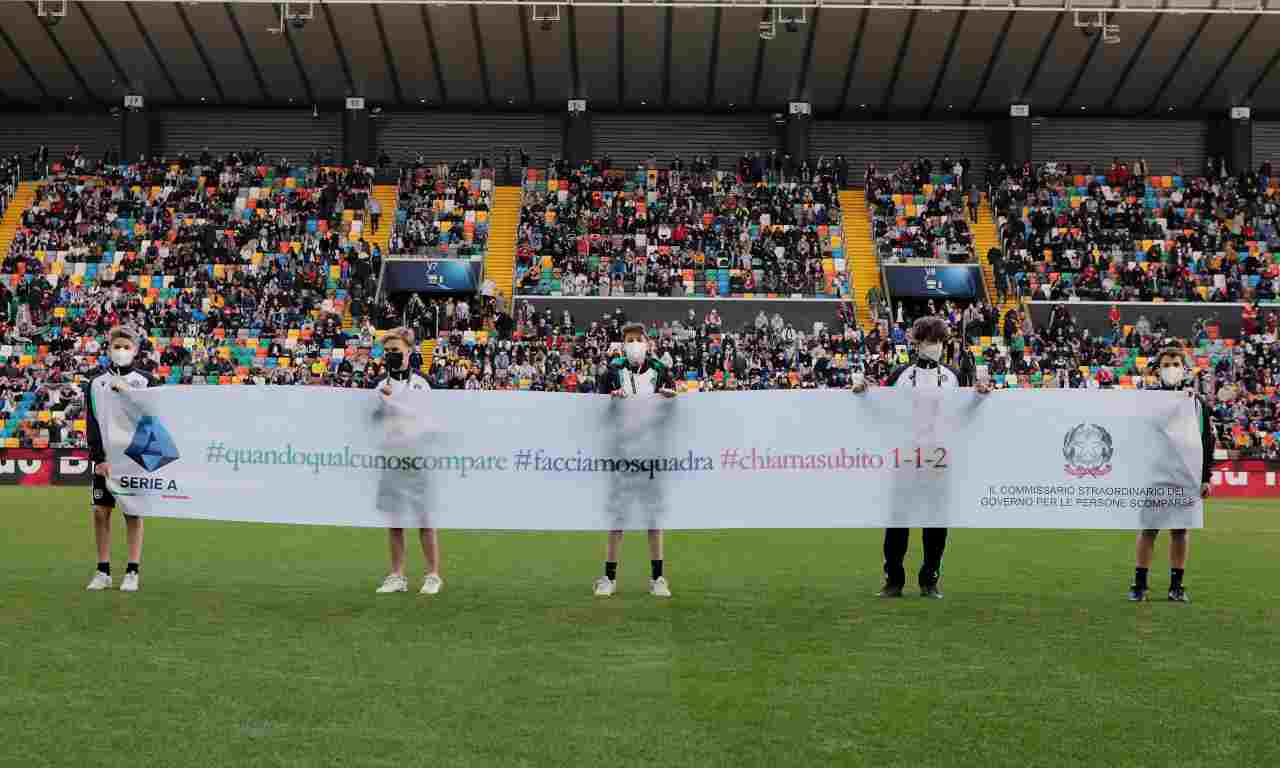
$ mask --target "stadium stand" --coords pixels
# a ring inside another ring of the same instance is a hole
[[[754,167],[745,155],[736,174],[712,170],[709,163],[696,158],[686,172],[678,160],[672,169],[658,169],[652,157],[646,167],[623,171],[598,162],[575,169],[532,170],[526,179],[518,243],[516,275],[518,293],[541,295],[766,296],[792,295],[835,297],[847,294],[848,285],[839,198],[832,165],[826,163],[814,173],[805,165],[792,176],[767,171],[757,155]]]
[[[101,335],[114,324],[130,323],[146,335],[139,364],[170,383],[344,383],[352,378],[352,357],[380,357],[380,347],[365,315],[372,301],[381,252],[362,239],[370,176],[365,169],[277,167],[247,163],[236,157],[218,168],[160,163],[113,167],[97,177],[58,175],[35,187],[31,204],[22,206],[22,189],[5,217],[16,229],[0,269],[0,301],[6,309],[0,352],[8,362],[6,380],[15,399],[6,410],[0,437],[7,447],[41,447],[84,434],[81,423],[59,433],[44,406],[51,400],[80,401],[67,390],[105,362]],[[348,337],[341,324],[349,308],[362,323],[362,332]]]
[[[1274,297],[1280,293],[1280,235],[1277,228],[1280,194],[1268,167],[1237,176],[1197,177],[1145,175],[1140,162],[1130,167],[1117,161],[1105,174],[1073,173],[1069,165],[1052,163],[997,175],[993,199],[1002,234],[1004,256],[997,272],[997,289],[1025,296],[1106,300],[1221,301]]]
[[[416,165],[405,170],[402,176],[394,233],[391,238],[390,249],[393,254],[438,258],[471,258],[484,256],[489,232],[489,215],[493,200],[494,174],[492,168],[482,168],[466,160],[453,165],[441,164],[433,166]]]
[[[973,261],[974,241],[966,212],[968,208],[963,166],[945,157],[936,167],[929,159],[917,159],[913,164],[903,163],[892,174],[880,175],[872,165],[867,169],[865,188],[872,215],[872,228],[879,258],[883,261],[927,260],[964,262]]]
[[[46,181],[14,184],[2,231],[8,241],[0,275],[0,439],[6,447],[83,446],[83,405],[79,382],[103,364],[103,332],[115,323],[132,323],[145,331],[140,365],[172,383],[370,386],[380,375],[381,333],[401,323],[416,329],[422,339],[415,364],[440,388],[593,391],[600,368],[615,352],[624,317],[616,313],[591,323],[536,312],[524,301],[510,314],[501,293],[425,300],[418,295],[372,304],[382,248],[365,238],[413,230],[437,254],[484,246],[488,200],[513,212],[509,235],[514,245],[519,201],[522,279],[529,283],[533,253],[556,257],[613,243],[613,229],[657,228],[641,210],[685,211],[702,201],[714,202],[699,227],[686,227],[685,238],[759,215],[778,192],[821,200],[822,190],[760,178],[692,172],[630,174],[596,167],[528,173],[524,189],[494,187],[474,170],[415,168],[398,189],[379,203],[397,225],[373,230],[367,169],[275,166],[237,155],[205,167],[194,161],[112,166],[95,176],[56,174]],[[651,329],[658,351],[677,373],[682,391],[841,387],[855,370],[880,380],[911,353],[905,330],[919,312],[942,315],[955,330],[948,360],[1005,388],[1152,387],[1146,364],[1167,339],[1168,329],[1143,319],[1094,337],[1077,328],[1068,309],[1059,309],[1042,330],[1011,300],[1001,304],[897,304],[895,316],[873,322],[861,303],[834,302],[829,324],[797,329],[775,312],[737,330],[725,328],[713,308],[702,318],[667,322]],[[1098,233],[1094,244],[1139,243],[1133,228],[1172,219],[1181,225],[1164,243],[1173,254],[1193,244],[1237,249],[1232,269],[1189,270],[1200,279],[1218,274],[1241,279],[1236,294],[1267,295],[1262,277],[1274,278],[1276,244],[1274,185],[1186,178],[1125,180],[1128,229],[1116,236],[1107,179],[1077,184],[1041,171],[1019,216],[1005,216],[1006,228],[1060,259],[1072,234],[1043,226],[1047,213],[1077,218],[1081,232]],[[1277,316],[1251,306],[1241,339],[1221,338],[1215,325],[1202,320],[1191,338],[1180,340],[1196,368],[1196,386],[1212,399],[1219,445],[1240,455],[1276,457],[1280,371]],[[867,236],[865,251],[851,247],[856,283],[877,284],[878,260]],[[995,213],[1016,209],[1025,175],[997,180]],[[973,229],[981,263],[994,238],[995,219],[983,209]],[[844,190],[832,208],[856,211],[865,201],[857,190]],[[819,233],[816,214],[803,230],[836,248],[843,234]],[[856,217],[850,236],[869,235],[871,218]],[[623,214],[612,221],[594,213],[614,201]],[[1132,248],[1133,260],[1112,268],[1127,271],[1148,251]],[[635,289],[635,274],[625,274],[614,285]],[[672,191],[702,183],[700,194]],[[1141,297],[1140,288],[1116,296]],[[760,194],[761,210],[747,203]]]

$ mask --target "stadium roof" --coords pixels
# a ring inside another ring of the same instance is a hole
[[[1029,102],[1036,114],[1219,114],[1234,105],[1250,105],[1260,112],[1280,112],[1280,0],[928,0],[924,3],[829,0],[780,8],[758,1],[700,0],[666,3],[607,1],[536,5],[518,0],[482,1],[289,3],[290,11],[313,16],[301,27],[281,23],[280,7],[267,2],[182,2],[91,0],[67,4],[66,16],[51,24],[46,12],[63,4],[0,0],[0,101],[117,105],[128,91],[143,95],[151,105],[266,105],[336,103],[349,95],[365,96],[369,105],[563,110],[567,98],[587,98],[592,109],[766,110],[783,108],[790,100],[809,100],[816,114],[1001,112],[1012,102]]]

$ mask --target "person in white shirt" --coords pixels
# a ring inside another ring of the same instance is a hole
[[[414,346],[414,335],[412,330],[401,327],[389,331],[384,338],[384,359],[387,376],[377,387],[378,396],[388,401],[402,397],[405,393],[426,391],[431,389],[425,379],[409,368],[409,359]],[[407,592],[407,580],[404,574],[405,556],[405,537],[403,528],[389,528],[390,571],[376,591],[380,594]],[[420,538],[427,571],[420,594],[435,595],[442,589],[443,582],[439,574],[440,562],[439,542],[436,528],[420,528]],[[381,510],[388,513],[393,510]]]
[[[630,323],[622,328],[624,356],[613,361],[602,378],[599,391],[608,393],[615,398],[658,397],[674,398],[676,394],[674,381],[666,365],[650,353],[645,327],[638,323]],[[648,533],[651,562],[650,594],[656,597],[670,598],[671,594],[664,572],[663,529],[651,528]],[[624,530],[616,529],[608,533],[605,573],[594,583],[594,595],[599,598],[615,595],[619,552]],[[615,482],[626,483],[625,474],[616,473]],[[627,496],[631,495],[632,488],[627,487]]]
[[[916,356],[914,362],[898,367],[889,377],[885,385],[897,387],[935,387],[946,388],[966,386],[965,375],[942,363],[944,346],[949,334],[947,323],[939,317],[927,316],[917,320],[912,327],[911,338],[915,346]],[[879,597],[892,598],[901,597],[905,583],[905,570],[903,565],[909,542],[909,528],[890,528],[885,531],[883,551],[884,559],[885,584],[879,593]],[[924,554],[918,579],[922,597],[940,599],[943,595],[938,588],[947,535],[947,528],[923,528],[922,533]],[[858,395],[867,391],[869,385],[864,376],[856,375],[852,383],[852,391]],[[977,392],[984,395],[992,392],[989,380],[980,380],[975,387]]]
[[[115,414],[121,406],[118,397],[122,392],[159,386],[159,380],[133,366],[139,347],[139,335],[131,328],[115,327],[108,334],[109,365],[89,379],[85,392],[85,402],[89,458],[93,466],[92,503],[94,530],[98,564],[94,575],[86,589],[90,591],[100,591],[112,588],[112,578],[110,570],[111,514],[118,503],[107,482],[114,470],[107,460],[105,439],[106,427],[113,422]],[[140,566],[144,533],[143,518],[125,513],[128,559],[120,590],[126,592],[137,592],[140,582]]]

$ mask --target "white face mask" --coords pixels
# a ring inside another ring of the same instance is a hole
[[[109,355],[113,363],[119,367],[126,367],[130,366],[135,358],[136,353],[133,349],[112,348]]]
[[[919,348],[919,357],[937,362],[941,359],[943,348],[943,344],[939,342],[930,342],[932,343],[921,344]]]
[[[1164,385],[1171,388],[1175,388],[1182,385],[1185,375],[1183,367],[1180,366],[1176,367],[1162,367],[1159,372],[1160,378]]]
[[[646,357],[647,351],[647,343],[640,341],[632,341],[624,344],[624,350],[627,358],[630,363],[637,366],[643,363]]]

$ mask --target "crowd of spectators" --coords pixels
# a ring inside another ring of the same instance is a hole
[[[187,158],[107,167],[96,176],[51,175],[21,218],[21,227],[0,264],[0,359],[6,360],[4,424],[0,436],[25,445],[53,444],[52,409],[43,408],[56,392],[73,405],[81,398],[68,390],[105,360],[101,337],[114,324],[130,324],[147,336],[138,365],[169,382],[334,382],[339,367],[363,348],[342,329],[347,312],[358,327],[372,310],[381,253],[361,237],[371,177],[365,168],[290,167],[254,164],[261,158],[245,153],[203,166]],[[69,430],[59,436],[72,438],[83,430]]]
[[[991,253],[999,293],[1058,300],[1080,299],[1110,301],[1144,300],[1231,302],[1280,297],[1280,193],[1268,162],[1257,170],[1228,176],[1219,163],[1211,163],[1206,176],[1151,175],[1144,160],[1128,164],[1116,161],[1100,176],[1087,167],[1075,174],[1069,164],[1026,165],[1016,169],[1001,168],[993,177],[992,197],[1004,251]]]
[[[381,254],[363,239],[371,176],[364,168],[268,165],[255,154],[109,166],[97,177],[56,174],[22,215],[22,228],[0,266],[0,432],[19,446],[84,445],[82,379],[103,364],[103,335],[113,324],[131,324],[145,336],[137,365],[168,382],[371,387],[381,376],[381,329],[408,324],[424,339],[438,340],[429,364],[415,352],[433,387],[595,392],[604,367],[618,352],[626,318],[620,309],[598,319],[535,312],[526,301],[508,314],[504,297],[487,295],[372,303]],[[1043,329],[1020,311],[1003,318],[989,302],[896,303],[891,315],[867,332],[854,321],[851,303],[834,301],[829,322],[795,328],[776,312],[738,328],[727,328],[715,310],[661,324],[650,330],[656,352],[678,378],[682,391],[836,388],[847,386],[851,372],[881,381],[906,360],[912,347],[906,330],[921,313],[943,316],[953,330],[947,362],[975,376],[987,376],[999,388],[1154,387],[1145,366],[1156,352],[1170,343],[1168,321],[1143,317],[1130,327],[1120,324],[1118,308],[1109,333],[1093,334],[1077,326],[1068,306],[1059,307]],[[622,287],[634,289],[639,263],[654,265],[653,279],[669,286],[688,250],[705,259],[760,259],[764,270],[807,242],[819,226],[838,226],[838,204],[830,165],[807,182],[773,179],[771,160],[758,180],[754,157],[731,173],[714,170],[714,162],[696,157],[690,169],[644,170],[641,175],[609,169],[606,162],[577,169],[557,169],[554,178],[527,187],[521,226],[525,247],[564,271],[580,256],[623,260]],[[1091,233],[1122,220],[1121,211],[1153,191],[1172,208],[1185,244],[1236,250],[1235,277],[1248,277],[1250,247],[1265,244],[1270,253],[1274,234],[1275,192],[1268,171],[1223,178],[1220,174],[1179,185],[1136,181],[1134,171],[1086,184],[1082,200],[1062,213],[1086,210],[1080,229]],[[1211,403],[1220,448],[1279,459],[1280,340],[1276,313],[1246,308],[1244,332],[1238,340],[1220,338],[1211,317],[1200,322],[1184,345],[1197,370],[1194,385]],[[1052,208],[1069,169],[1034,169],[996,178],[997,208],[1011,212],[1019,192]],[[436,211],[436,197],[484,180],[484,168],[414,170],[411,194]],[[1037,246],[1059,242],[1050,228],[1024,226],[1035,218],[1009,217]],[[1266,298],[1260,288],[1242,279],[1238,295]],[[1117,181],[1125,207],[1112,205],[1105,188]],[[1122,214],[1133,238],[1133,212]],[[1095,220],[1086,197],[1100,208]]]
[[[968,183],[971,173],[968,159],[953,160],[946,156],[937,166],[928,158],[919,158],[914,162],[904,162],[889,174],[881,174],[874,164],[868,166],[865,181],[866,198],[871,212],[873,238],[881,261],[929,260],[967,262],[973,259],[973,237],[969,222],[976,222],[981,191],[975,183]]]
[[[468,160],[453,164],[428,164],[420,157],[419,163],[404,169],[401,176],[395,229],[390,242],[390,249],[393,254],[440,258],[446,257],[465,258],[483,257],[486,250],[489,222],[489,214],[494,188],[494,171],[487,162]]]
[[[533,173],[526,182],[517,243],[517,283],[519,294],[702,296],[776,295],[839,296],[847,287],[836,164],[822,159],[811,169],[808,163],[774,174],[764,159],[744,155],[736,171],[717,171],[718,160],[695,158],[688,171],[677,157],[668,169],[658,169],[652,157],[646,167],[624,170],[612,168],[608,159],[574,168],[555,168],[548,174]]]

